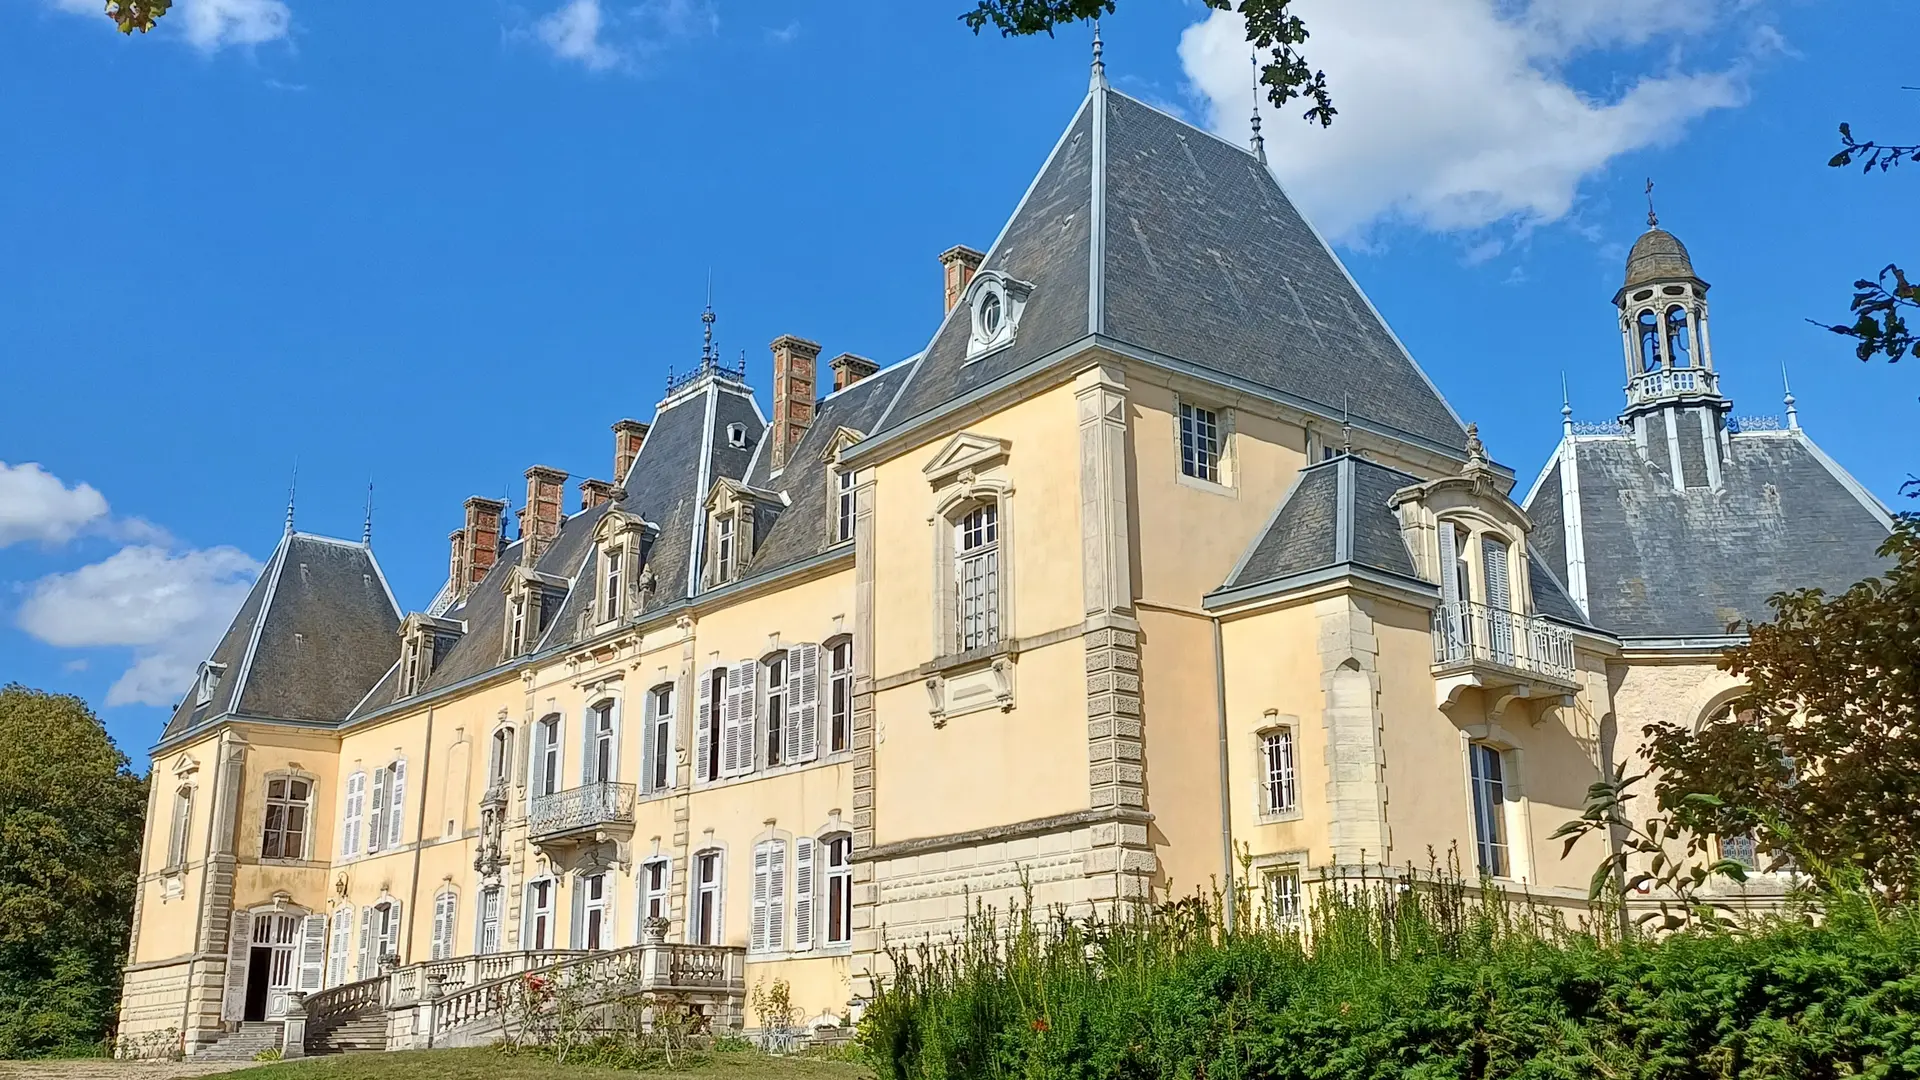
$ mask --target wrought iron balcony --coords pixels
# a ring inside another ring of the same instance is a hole
[[[634,821],[635,785],[622,783],[600,782],[563,790],[534,798],[529,817],[529,834],[534,841],[555,839],[574,834],[595,832],[609,825],[631,827]]]
[[[1629,404],[1634,404],[1681,394],[1717,394],[1717,372],[1704,368],[1670,368],[1640,373],[1633,376],[1628,389]]]
[[[1443,604],[1434,612],[1432,634],[1438,705],[1444,709],[1456,704],[1465,689],[1476,687],[1496,693],[1493,711],[1498,714],[1516,699],[1558,698],[1561,705],[1569,703],[1575,688],[1576,661],[1572,634],[1568,629],[1535,616],[1524,615],[1472,603]]]

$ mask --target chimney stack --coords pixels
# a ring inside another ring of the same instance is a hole
[[[540,556],[557,536],[564,510],[564,486],[568,477],[567,472],[536,464],[526,471],[527,491],[525,504],[520,513],[520,536],[526,546],[521,565],[530,568],[536,565]]]
[[[983,253],[962,245],[956,245],[941,254],[940,259],[944,273],[944,311],[951,311],[960,300],[984,259]]]
[[[593,479],[585,479],[579,484],[583,512],[611,500],[614,488],[613,484],[605,480]]]
[[[615,486],[624,484],[633,461],[639,453],[649,429],[649,425],[632,419],[622,419],[611,426],[615,436],[615,468],[612,482]]]
[[[798,443],[812,421],[815,403],[816,365],[821,346],[817,343],[789,335],[782,335],[771,343],[773,358],[774,402],[770,450],[772,468],[778,469],[784,466],[789,451]]]
[[[474,496],[465,501],[465,528],[454,535],[462,539],[464,550],[455,557],[456,568],[462,575],[456,582],[457,595],[464,597],[474,585],[483,580],[496,562],[501,548],[503,516],[507,508],[506,501]]]
[[[449,579],[457,595],[465,590],[467,583],[466,561],[467,557],[466,534],[465,529],[457,529],[449,534],[450,555]]]
[[[833,375],[833,390],[839,391],[875,373],[878,369],[878,365],[869,359],[850,353],[844,353],[830,361],[829,365]]]

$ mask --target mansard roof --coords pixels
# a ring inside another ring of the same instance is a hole
[[[1329,418],[1349,407],[1354,426],[1382,432],[1457,460],[1464,437],[1461,423],[1333,254],[1258,159],[1247,151],[1118,92],[1097,87],[1082,104],[980,267],[1033,286],[1010,345],[969,360],[970,310],[964,303],[951,310],[879,426],[891,429],[1093,339],[1231,384],[1236,382]]]
[[[1572,531],[1564,495],[1570,485],[1577,491],[1577,527],[1583,551],[1587,611],[1593,623],[1627,639],[1722,638],[1744,632],[1743,624],[1772,618],[1766,599],[1777,592],[1811,586],[1836,592],[1884,571],[1888,563],[1874,554],[1892,526],[1886,510],[1801,430],[1731,433],[1719,489],[1703,485],[1676,489],[1669,473],[1640,454],[1631,435],[1579,435],[1564,440],[1523,504],[1536,525],[1531,545],[1558,575],[1569,577],[1567,552]]]
[[[211,700],[203,707],[191,691],[181,703],[162,735],[168,738],[225,715],[329,724],[345,719],[364,693],[393,664],[395,635],[402,617],[369,546],[305,533],[285,533],[255,584],[208,661],[225,669]]]

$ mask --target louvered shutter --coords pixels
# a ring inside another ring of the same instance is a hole
[[[391,807],[389,816],[387,844],[389,848],[398,848],[402,841],[404,819],[406,763],[404,759],[394,762],[390,796]]]
[[[361,911],[357,967],[357,979],[362,980],[372,977],[376,972],[376,964],[373,956],[372,921],[375,912],[373,907],[369,906]]]
[[[1509,569],[1509,546],[1483,533],[1481,547],[1488,607],[1495,612],[1512,611]]]
[[[581,729],[581,747],[579,771],[579,782],[583,785],[593,783],[595,728],[597,724],[597,711],[590,707],[583,714]]]
[[[364,807],[366,776],[364,772],[355,772],[347,779],[344,818],[342,828],[342,855],[349,857],[360,854],[361,826]]]
[[[813,838],[803,836],[795,840],[794,901],[794,936],[793,947],[795,951],[812,950],[814,934],[815,883],[814,866],[816,844]]]
[[[640,764],[638,789],[643,795],[653,791],[652,782],[655,765],[654,729],[658,711],[656,695],[650,691],[643,694],[643,724],[640,740]]]
[[[332,939],[330,945],[328,981],[329,986],[338,986],[347,983],[347,964],[351,941],[353,908],[349,905],[336,910],[333,917]]]
[[[585,878],[577,875],[572,882],[572,900],[569,936],[570,948],[578,950],[585,948],[585,899],[587,890]]]
[[[395,900],[390,903],[388,927],[383,943],[381,955],[403,956],[405,951],[403,947],[404,919],[403,921],[404,905],[402,901]]]
[[[1439,575],[1443,603],[1451,608],[1463,599],[1459,594],[1457,573],[1458,553],[1458,543],[1454,523],[1442,521],[1438,526],[1440,558]]]
[[[445,932],[445,903],[448,893],[436,894],[431,931],[430,960],[442,960],[442,944]]]
[[[694,722],[696,728],[694,774],[695,781],[706,781],[709,777],[709,762],[713,753],[711,720],[713,672],[709,671],[698,676],[697,711]]]
[[[786,759],[790,762],[804,762],[814,760],[818,752],[821,649],[817,644],[806,643],[789,649],[788,666],[789,677],[787,690],[788,712],[786,746]]]
[[[744,660],[728,667],[726,674],[726,694],[723,711],[722,771],[724,775],[744,775],[754,770],[753,751],[755,677],[756,663]]]
[[[231,918],[230,935],[223,1014],[223,1019],[239,1021],[244,1018],[250,954],[252,943],[253,917],[250,911],[235,911]]]
[[[786,883],[786,843],[777,840],[772,843],[769,861],[767,919],[767,950],[777,952],[785,948]]]
[[[366,851],[370,854],[384,849],[386,845],[385,825],[388,814],[387,778],[388,774],[384,767],[373,771],[372,789],[368,822]]]
[[[756,846],[754,853],[752,884],[752,895],[749,949],[754,952],[764,952],[767,947],[767,942],[770,845],[764,844]]]
[[[328,919],[323,913],[306,916],[303,928],[302,952],[298,980],[296,986],[298,990],[308,993],[316,992],[322,988],[326,957]]]

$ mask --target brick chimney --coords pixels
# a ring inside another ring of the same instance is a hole
[[[566,472],[536,464],[526,471],[527,491],[525,504],[520,513],[520,536],[526,546],[521,565],[531,568],[557,536],[564,511]]]
[[[614,485],[608,481],[597,479],[584,479],[579,485],[583,512],[611,500],[614,489]]]
[[[465,577],[457,582],[458,593],[463,596],[476,584],[484,579],[497,560],[500,550],[504,514],[507,508],[506,502],[474,495],[465,501],[465,527],[458,535],[464,540],[464,550],[455,560]]]
[[[984,254],[963,245],[956,245],[941,254],[940,261],[943,267],[944,291],[944,311],[951,311],[960,300],[984,259]]]
[[[812,421],[815,406],[816,364],[821,348],[820,344],[790,335],[782,335],[770,344],[773,356],[774,409],[770,438],[771,466],[777,470],[784,466],[788,453],[799,441]]]
[[[467,583],[466,560],[467,556],[466,533],[464,529],[458,529],[449,534],[450,554],[449,579],[453,584],[456,593],[463,591]]]
[[[869,359],[850,353],[843,353],[828,363],[833,374],[833,389],[837,391],[842,390],[858,381],[875,373],[878,369],[878,365]]]
[[[611,426],[615,436],[615,467],[612,483],[616,485],[624,484],[633,461],[639,453],[649,429],[649,425],[632,419],[622,419]]]

